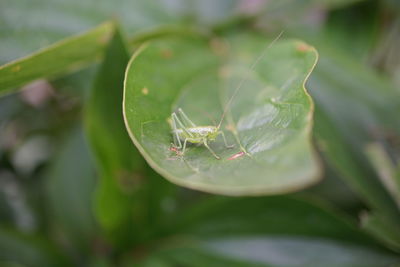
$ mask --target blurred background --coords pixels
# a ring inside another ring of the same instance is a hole
[[[360,223],[360,216],[374,210],[391,218],[392,231],[383,235],[376,230],[352,236],[356,243],[374,250],[378,255],[368,266],[389,266],[384,264],[397,262],[399,243],[389,237],[400,229],[399,218],[400,193],[384,182],[385,168],[377,163],[383,157],[399,174],[400,148],[400,2],[396,0],[269,0],[214,1],[210,0],[120,0],[116,1],[96,0],[1,0],[0,5],[0,65],[47,46],[54,42],[89,29],[109,19],[117,19],[127,40],[151,30],[186,26],[216,33],[231,30],[256,30],[272,37],[284,30],[283,38],[299,38],[315,46],[320,54],[320,60],[307,85],[316,103],[314,130],[314,140],[325,168],[324,179],[321,183],[289,197],[304,199],[319,199],[351,222],[355,230]],[[165,236],[175,236],[174,228],[186,229],[185,225],[196,225],[209,218],[204,210],[231,210],[218,201],[210,200],[213,196],[181,188],[171,184],[146,167],[138,178],[121,178],[113,185],[106,179],[101,180],[83,130],[82,114],[99,66],[94,64],[84,69],[55,79],[36,81],[26,86],[26,90],[0,98],[0,266],[135,266],[140,263],[147,266],[257,266],[245,262],[234,263],[182,250],[174,261],[156,257],[148,261],[144,260],[157,243],[175,244],[173,238],[164,241]],[[228,235],[235,230],[225,231],[221,224],[241,222],[239,218],[225,216],[216,211],[216,220],[189,233],[224,233]],[[320,231],[321,236],[344,239],[347,225],[336,231],[327,231],[334,220],[326,217],[318,223],[328,225]],[[303,208],[285,198],[273,197],[261,200],[284,207],[288,201],[287,213],[294,214]],[[288,223],[287,228],[274,226],[273,232],[288,235],[320,236],[309,231],[290,230],[293,226]],[[281,255],[276,265],[259,266],[327,266],[326,262],[312,263],[300,260],[303,265],[283,261],[290,256]],[[218,247],[237,255],[239,248],[222,243],[212,243],[212,250],[218,251]],[[284,243],[281,249],[301,259],[296,249]],[[255,226],[243,224],[243,232],[253,230]],[[201,201],[212,201],[207,205],[191,208]],[[180,221],[180,214],[188,210],[190,215]],[[242,206],[242,211],[254,206],[250,203]],[[258,216],[249,214],[248,220],[257,220]],[[290,221],[291,215],[282,217],[282,222]],[[304,220],[305,225],[311,226],[316,222]],[[312,249],[313,245],[301,244]],[[242,201],[258,201],[254,198]],[[251,244],[252,252],[257,245]],[[112,192],[103,193],[112,187]]]

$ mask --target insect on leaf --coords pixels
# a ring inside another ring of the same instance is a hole
[[[303,85],[316,63],[317,54],[314,48],[300,41],[294,40],[280,40],[268,47],[271,40],[259,35],[237,35],[226,39],[209,41],[192,38],[179,38],[158,40],[143,47],[132,58],[126,72],[124,95],[124,115],[127,128],[133,141],[147,161],[154,169],[170,181],[186,187],[208,192],[230,195],[264,195],[295,191],[314,183],[318,180],[319,169],[310,140],[313,110],[313,103]],[[208,144],[221,159],[217,160],[203,144],[188,145],[183,155],[175,148],[171,148],[171,144],[174,140],[171,131],[171,114],[180,108],[198,126],[217,126],[225,109],[226,115],[220,129],[225,133],[228,143],[236,146],[232,149],[227,149],[221,136]],[[250,67],[261,54],[263,55],[254,67]],[[241,90],[236,90],[241,82]]]

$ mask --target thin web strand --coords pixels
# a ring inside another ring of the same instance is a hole
[[[247,74],[247,77],[243,78],[236,89],[226,105],[220,121],[217,128],[219,129],[227,112],[230,105],[236,95],[243,85],[247,80],[249,78]],[[281,31],[275,39],[267,46],[253,63],[250,68],[250,71],[254,69],[255,67],[264,56],[267,50],[277,41],[278,41],[284,32],[285,31]]]

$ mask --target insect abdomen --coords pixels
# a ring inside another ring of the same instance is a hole
[[[187,138],[189,142],[194,143],[202,142],[202,139],[216,132],[217,132],[217,128],[213,126],[200,126],[198,127],[192,127],[186,128],[186,132],[182,129],[176,129],[176,131],[180,139],[183,141]]]
[[[200,126],[198,127],[194,127],[188,128],[189,133],[198,134],[202,136],[207,136],[207,135],[216,131],[216,128],[212,126],[203,126],[205,127]]]

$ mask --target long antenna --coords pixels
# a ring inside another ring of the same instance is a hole
[[[217,127],[219,129],[227,112],[230,105],[236,95],[241,88],[242,86],[247,80],[249,78],[247,74],[247,77],[243,78],[236,89],[226,105],[220,121]],[[281,31],[275,39],[267,46],[253,63],[250,68],[250,70],[253,70],[255,67],[264,56],[267,50],[281,37],[284,32],[285,31]]]

